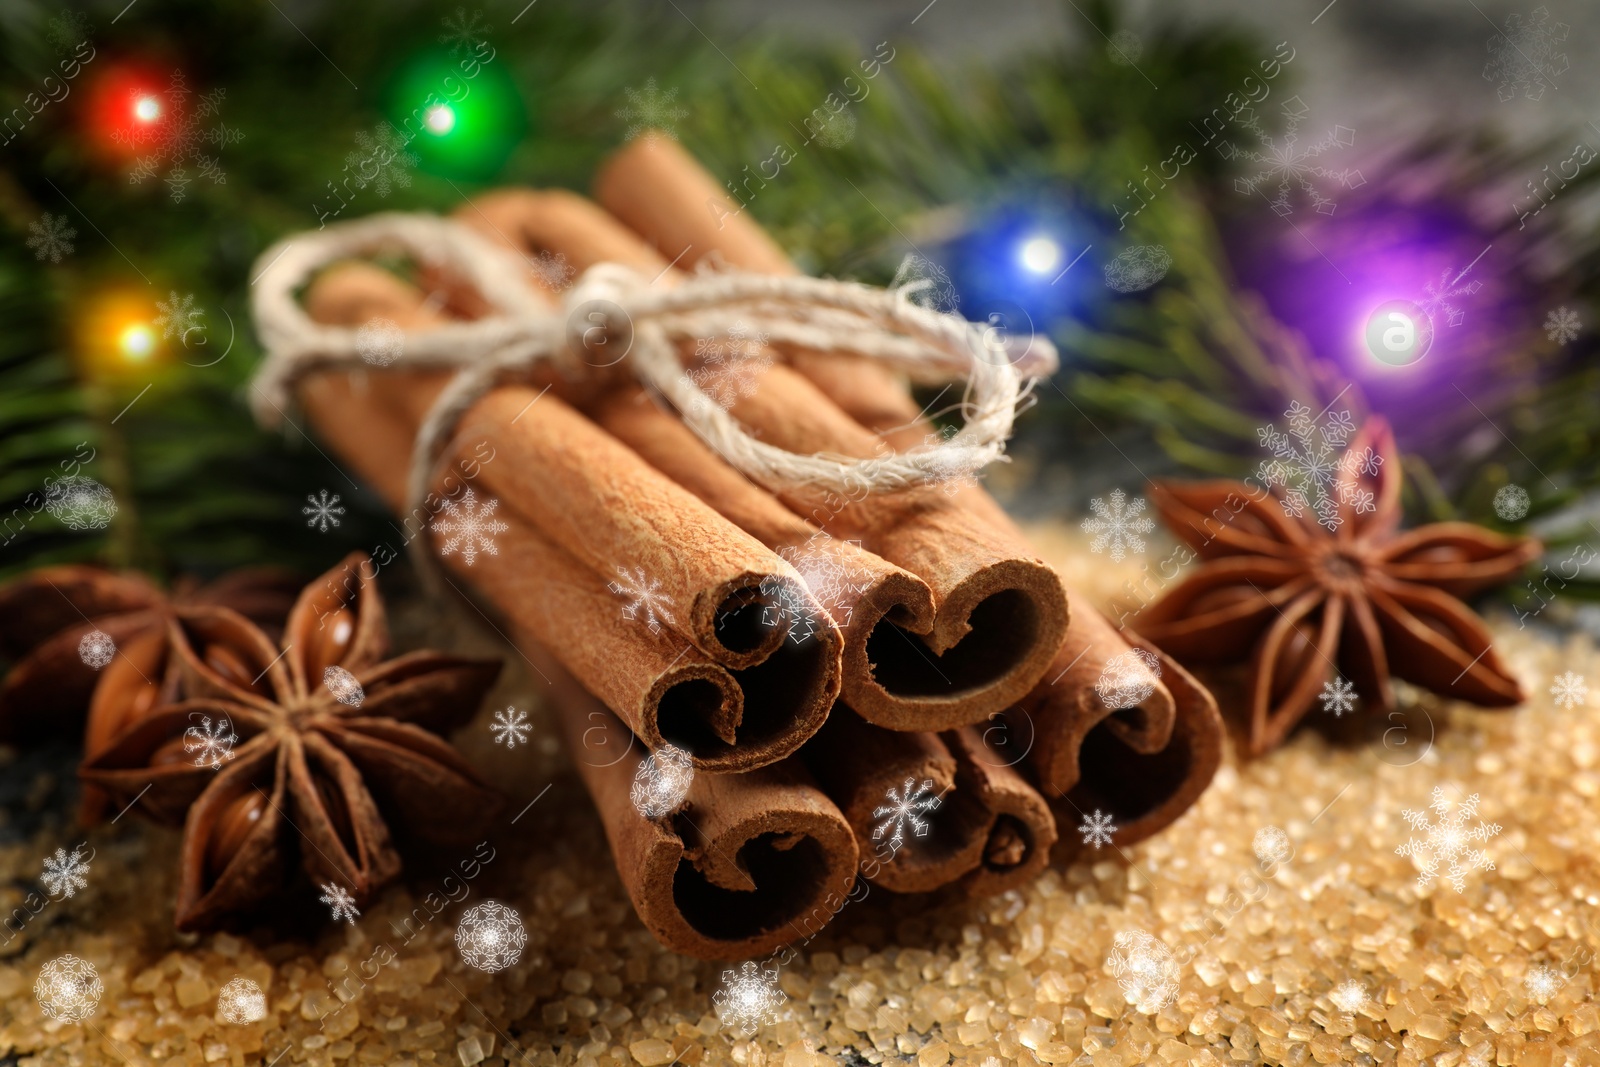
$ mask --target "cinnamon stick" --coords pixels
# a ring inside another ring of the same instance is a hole
[[[821,927],[841,908],[854,882],[859,855],[850,826],[799,761],[793,759],[740,774],[696,774],[680,807],[656,819],[640,814],[629,794],[648,752],[633,744],[625,727],[554,664],[547,664],[569,749],[600,814],[621,877],[643,923],[670,949],[703,959],[741,959],[764,955]],[[518,645],[527,645],[532,635],[522,635]]]
[[[819,501],[802,493],[780,492],[781,502],[839,539],[859,539],[870,552],[924,581],[937,608],[930,616],[920,604],[901,601],[870,617],[847,638],[843,693],[849,705],[870,721],[895,729],[942,729],[979,721],[1020,698],[1043,673],[1066,628],[1067,606],[1058,578],[1016,539],[973,521],[940,489],[926,489],[861,501]],[[457,211],[457,220],[526,254],[560,252],[580,271],[609,258],[672,278],[666,261],[595,208],[570,194],[504,191],[486,195]],[[729,411],[770,443],[800,453],[826,452],[867,459],[881,453],[882,441],[848,417],[801,376],[781,365],[762,370],[752,395],[734,398]]]
[[[474,473],[478,507],[492,495],[501,501],[494,518],[510,528],[496,538],[500,555],[482,553],[468,566],[460,555],[445,559],[506,617],[527,627],[650,745],[679,744],[704,768],[745,769],[781,759],[815,731],[838,691],[838,633],[787,562],[686,493],[558,398],[522,387],[504,387],[485,397],[463,417],[446,463]],[[404,467],[416,429],[443,382],[440,375],[378,373],[362,384],[351,375],[324,374],[308,381],[301,397],[320,433],[398,509],[404,501]],[[330,272],[311,287],[307,309],[327,322],[381,315],[413,326],[434,319],[420,292],[395,279],[376,280],[370,268],[353,266]],[[769,619],[795,604],[821,620],[804,646],[795,647]],[[622,578],[658,599],[649,615],[629,620],[610,584]]]

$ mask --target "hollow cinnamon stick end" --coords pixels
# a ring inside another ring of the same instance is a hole
[[[992,896],[1031,881],[1047,866],[1058,835],[1056,822],[1044,797],[1027,780],[1005,754],[988,744],[981,730],[970,726],[943,734],[944,741],[958,763],[957,788],[971,792],[992,816],[984,832],[980,862],[957,883],[960,891],[971,899]]]

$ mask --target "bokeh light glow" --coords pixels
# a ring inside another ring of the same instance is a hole
[[[443,104],[437,104],[428,109],[425,119],[425,125],[429,132],[437,136],[442,136],[449,133],[456,125],[456,113],[450,106]]]
[[[1407,300],[1390,300],[1376,307],[1367,318],[1364,330],[1364,344],[1369,354],[1380,363],[1390,366],[1405,366],[1418,362],[1427,354],[1433,340],[1434,328],[1430,316],[1414,302]]]
[[[1024,242],[1020,251],[1020,257],[1023,265],[1029,270],[1039,274],[1045,274],[1055,269],[1061,258],[1061,251],[1059,245],[1049,237],[1035,235]]]
[[[132,362],[142,362],[149,357],[155,346],[155,336],[149,325],[141,322],[129,324],[123,328],[118,337],[117,346],[124,358]]]
[[[140,121],[146,123],[153,122],[160,118],[162,109],[159,99],[149,94],[137,97],[133,105],[134,117]]]

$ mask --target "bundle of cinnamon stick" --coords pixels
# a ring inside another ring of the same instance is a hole
[[[1200,795],[1220,761],[1222,727],[1210,695],[1179,667],[1071,595],[995,502],[971,477],[893,493],[834,495],[762,489],[695,435],[663,400],[594,361],[578,371],[496,388],[469,408],[436,465],[432,494],[405,526],[426,532],[456,586],[472,595],[552,681],[576,763],[602,817],[622,877],[644,923],[671,948],[705,958],[753,957],[812,934],[835,913],[859,876],[892,892],[997,893],[1086,848],[1074,826],[1092,812],[1110,818],[1119,847],[1168,825]],[[527,288],[558,310],[562,273],[618,262],[673,285],[700,263],[780,276],[796,268],[675,141],[660,135],[636,138],[601,169],[593,202],[566,191],[500,190],[461,205],[455,220],[524,257]],[[919,446],[934,432],[902,379],[883,365],[852,356],[770,347],[736,330],[681,349],[685,370],[758,439],[794,453],[868,458]],[[298,398],[321,437],[400,512],[406,508],[406,472],[420,425],[450,376],[395,367],[371,372],[324,371],[301,380]],[[323,270],[303,298],[310,317],[325,324],[418,331],[485,314],[472,287],[427,263],[408,278],[352,260]],[[666,748],[686,754],[694,775],[666,811],[638,808],[629,792]],[[1123,700],[1106,701],[1095,685],[1122,663],[1151,664]],[[763,346],[760,359],[721,359],[725,345]]]

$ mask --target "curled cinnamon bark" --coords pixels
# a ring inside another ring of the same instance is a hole
[[[764,955],[821,927],[841,908],[854,882],[859,855],[849,824],[797,759],[738,774],[696,774],[681,804],[672,813],[651,819],[636,809],[629,793],[647,754],[611,714],[554,664],[547,663],[570,752],[601,816],[618,870],[642,921],[667,947],[703,959],[738,959]]]

